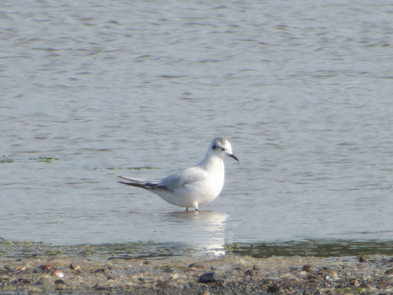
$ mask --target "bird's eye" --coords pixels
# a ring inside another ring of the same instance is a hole
[[[223,151],[227,150],[225,148],[221,148],[222,152]]]

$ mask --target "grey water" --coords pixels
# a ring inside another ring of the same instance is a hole
[[[166,243],[194,248],[217,249],[229,244],[300,241],[312,239],[367,241],[393,241],[393,58],[393,4],[389,1],[275,1],[197,1],[190,3],[176,0],[160,1],[43,1],[1,1],[0,13],[0,238],[11,240],[28,240],[63,245],[145,242]],[[202,212],[183,212],[183,208],[172,206],[153,194],[117,183],[117,175],[159,179],[181,169],[197,164],[204,156],[211,140],[216,137],[228,138],[239,161],[226,160],[226,182],[221,195],[213,202],[201,208]]]

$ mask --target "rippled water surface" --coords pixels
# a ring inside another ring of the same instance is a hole
[[[126,243],[145,241],[209,248],[221,248],[224,244],[278,242],[312,239],[393,240],[393,181],[393,60],[393,6],[391,1],[358,1],[356,5],[345,1],[199,1],[191,4],[180,1],[3,1],[0,5],[0,113],[0,203],[0,235],[3,239],[42,241],[59,245]],[[202,208],[202,212],[186,212],[145,191],[120,185],[116,181],[116,174],[139,177],[160,178],[180,169],[194,165],[202,159],[211,140],[218,136],[228,138],[239,161],[226,160],[226,184],[220,197]]]

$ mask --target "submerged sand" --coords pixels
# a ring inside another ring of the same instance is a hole
[[[292,294],[387,294],[393,292],[393,257],[378,255],[370,255],[366,257],[332,257],[325,258],[313,257],[281,257],[255,258],[230,255],[200,258],[190,257],[167,257],[163,259],[109,259],[99,258],[91,259],[64,256],[48,257],[5,259],[0,259],[0,294],[60,294],[197,294]]]

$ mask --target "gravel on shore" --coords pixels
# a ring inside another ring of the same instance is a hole
[[[330,257],[326,258],[297,256],[291,257],[254,258],[241,256],[225,255],[227,256],[198,258],[192,257],[168,257],[164,259],[90,259],[63,257],[58,256],[52,259],[47,257],[34,258],[0,259],[0,294],[127,294],[238,294],[385,294],[393,293],[393,257],[378,255],[372,255],[365,257]]]

